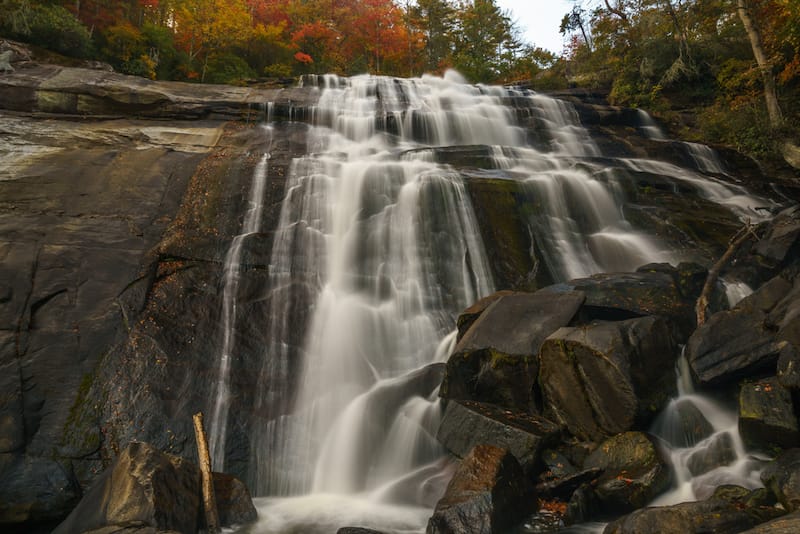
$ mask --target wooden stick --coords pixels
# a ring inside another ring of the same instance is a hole
[[[220,531],[218,514],[215,497],[211,467],[211,462],[208,447],[206,434],[203,425],[203,415],[201,411],[193,416],[199,461],[201,473],[203,504],[205,514],[207,530],[208,534],[216,534]]]
[[[698,328],[706,322],[706,318],[709,299],[721,271],[741,244],[749,238],[752,237],[758,240],[758,236],[753,232],[753,227],[748,220],[743,228],[734,235],[729,242],[729,247],[716,263],[710,269],[703,288],[699,297],[696,302],[695,308]]]

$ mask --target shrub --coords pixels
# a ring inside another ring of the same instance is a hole
[[[60,6],[49,5],[45,6],[35,6],[32,10],[32,14],[29,26],[30,30],[29,42],[69,56],[83,58],[90,57],[93,51],[93,47],[90,32],[84,25],[67,10]]]
[[[228,53],[223,54],[214,55],[209,58],[205,68],[205,75],[203,81],[210,83],[226,83],[233,84],[249,78],[253,78],[255,74],[249,65],[241,57]]]

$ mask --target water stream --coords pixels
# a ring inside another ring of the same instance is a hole
[[[221,326],[223,338],[219,361],[213,407],[211,411],[209,446],[214,468],[219,471],[223,471],[225,467],[225,449],[228,424],[228,415],[230,400],[230,374],[236,339],[237,295],[239,285],[242,253],[245,242],[252,235],[259,232],[264,204],[264,192],[266,188],[272,131],[270,116],[271,106],[268,106],[267,120],[263,128],[266,138],[266,149],[254,169],[248,200],[240,233],[232,240],[225,257],[223,267],[222,318]]]
[[[358,525],[390,532],[421,532],[453,469],[434,437],[440,416],[436,390],[441,370],[454,342],[453,329],[458,312],[494,290],[490,266],[462,172],[436,158],[443,147],[486,147],[492,158],[485,176],[518,181],[526,198],[539,200],[543,209],[527,221],[552,279],[559,281],[603,271],[625,271],[653,261],[679,262],[681,251],[627,221],[623,183],[634,170],[669,175],[743,217],[756,217],[760,200],[707,174],[717,174],[698,163],[699,171],[643,159],[620,160],[612,171],[569,103],[514,89],[468,85],[454,72],[445,76],[404,79],[364,76],[347,79],[330,76],[315,78],[320,96],[308,134],[308,154],[292,162],[269,267],[271,313],[250,444],[251,490],[260,496],[261,520],[248,531],[263,533],[334,532],[339,526]],[[215,459],[224,453],[227,385],[230,353],[227,336],[222,351],[212,438]],[[236,293],[240,236],[235,239],[226,259],[224,301]],[[548,143],[534,147],[518,117],[535,117]],[[235,299],[223,309],[223,321],[235,321]],[[249,211],[241,235],[259,230],[249,226]],[[722,433],[730,421],[720,421]]]

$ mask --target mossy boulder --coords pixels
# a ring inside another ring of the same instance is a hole
[[[584,461],[584,468],[600,468],[604,473],[596,480],[595,493],[603,509],[608,513],[625,513],[643,507],[659,494],[668,488],[671,481],[671,474],[669,465],[651,437],[641,432],[625,432],[606,440]]]

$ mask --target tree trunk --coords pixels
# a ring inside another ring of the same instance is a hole
[[[775,81],[770,64],[767,57],[762,44],[761,35],[751,16],[746,0],[737,0],[737,9],[750,41],[753,52],[762,76],[764,88],[764,94],[771,127],[776,129],[782,122],[782,115],[778,101]]]
[[[193,416],[200,468],[201,473],[203,504],[205,514],[207,531],[210,534],[216,534],[220,532],[219,525],[219,520],[214,491],[213,480],[211,468],[211,464],[206,435],[203,425],[203,414],[200,412]]]
[[[683,25],[680,21],[675,10],[671,0],[664,0],[665,8],[673,24],[674,29],[679,38],[679,56],[687,66],[691,66],[693,62],[689,45],[688,35]]]
[[[696,302],[695,307],[697,327],[701,326],[706,322],[709,302],[712,293],[721,272],[736,251],[747,239],[752,238],[758,239],[753,230],[753,228],[749,222],[732,237],[729,243],[729,246],[725,252],[713,266],[709,270],[706,280],[699,297]]]

